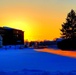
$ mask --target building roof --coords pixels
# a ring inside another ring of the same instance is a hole
[[[4,29],[10,30],[14,30],[12,29],[18,30],[24,32],[23,30],[18,29],[5,26],[1,27]]]

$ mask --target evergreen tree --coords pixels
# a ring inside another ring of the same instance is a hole
[[[74,10],[71,10],[70,14],[69,12],[66,19],[66,22],[62,24],[62,28],[61,30],[62,34],[61,32],[61,37],[65,39],[76,38],[76,14]]]

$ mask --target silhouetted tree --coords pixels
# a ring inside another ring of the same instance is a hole
[[[76,50],[76,12],[73,10],[71,10],[68,14],[66,20],[66,22],[62,24],[62,26],[61,33],[62,31],[61,37],[64,38],[63,40],[57,43],[58,48],[66,50]]]
[[[62,28],[61,30],[62,34],[61,32],[61,37],[65,39],[76,38],[76,14],[74,10],[72,9],[70,13],[68,13],[66,20],[66,22],[62,24]]]

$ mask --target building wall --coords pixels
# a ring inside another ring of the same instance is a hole
[[[20,30],[15,30],[14,28],[13,33],[14,40],[16,40],[16,43],[19,44],[24,44],[24,32]]]
[[[3,28],[0,27],[0,34],[3,38],[3,45],[19,45],[19,44],[23,45],[24,43],[24,32],[21,30],[10,28],[5,28],[1,27]]]
[[[0,47],[4,46],[3,45],[3,39],[1,35],[0,36]]]

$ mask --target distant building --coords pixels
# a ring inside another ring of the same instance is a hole
[[[54,41],[59,42],[60,42],[64,39],[62,38],[58,38]]]
[[[2,44],[5,45],[23,45],[24,43],[24,31],[12,28],[6,27],[0,27],[0,38],[1,42],[0,40],[2,46]]]

